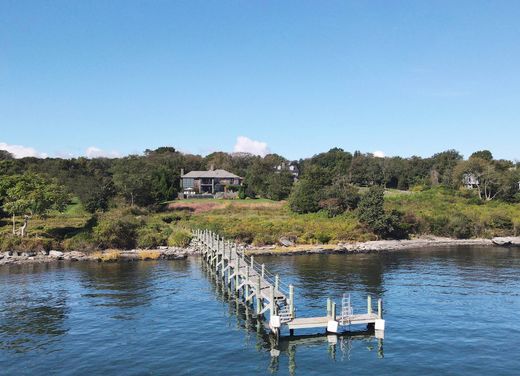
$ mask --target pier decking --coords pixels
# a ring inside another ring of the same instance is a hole
[[[372,311],[371,295],[367,297],[367,313],[354,314],[350,305],[350,297],[344,296],[342,300],[341,313],[337,315],[336,304],[328,297],[327,302],[326,317],[296,317],[294,301],[294,286],[285,284],[278,275],[274,275],[267,270],[263,264],[259,264],[254,260],[254,256],[246,256],[243,251],[238,249],[237,245],[226,240],[207,230],[196,230],[193,234],[194,244],[201,252],[204,260],[219,277],[242,298],[245,304],[251,306],[259,318],[264,318],[266,313],[269,312],[268,326],[278,337],[285,326],[292,336],[295,329],[326,328],[327,332],[338,333],[342,327],[361,324],[366,325],[380,331],[384,330],[382,303],[381,298],[377,302],[377,314]]]

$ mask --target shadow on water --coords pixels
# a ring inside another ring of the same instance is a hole
[[[67,291],[55,286],[42,286],[42,272],[59,272],[59,267],[47,265],[18,265],[2,270],[3,274],[8,274],[12,277],[9,284],[2,285],[2,293],[0,297],[0,350],[12,351],[18,353],[47,349],[53,342],[57,342],[62,337],[67,334],[68,330],[65,324],[70,310],[67,304]]]
[[[297,363],[296,353],[298,348],[323,347],[325,356],[332,361],[350,359],[350,351],[352,347],[353,341],[359,341],[364,343],[369,351],[376,351],[379,358],[384,358],[383,343],[383,338],[375,338],[376,332],[372,329],[357,331],[350,331],[337,334],[319,334],[284,336],[277,338],[273,335],[263,317],[258,317],[253,308],[248,305],[212,270],[201,260],[202,274],[207,278],[218,301],[228,305],[229,316],[236,318],[236,326],[244,330],[248,338],[255,341],[255,347],[258,352],[270,352],[270,361],[267,367],[270,373],[277,373],[279,369],[281,356],[287,356],[289,374],[294,376]]]

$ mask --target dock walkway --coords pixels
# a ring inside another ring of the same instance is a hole
[[[269,327],[278,337],[285,326],[292,336],[295,329],[326,328],[327,332],[338,333],[340,328],[352,325],[363,324],[378,330],[384,330],[383,312],[381,299],[378,300],[377,313],[372,312],[372,305],[371,296],[367,296],[367,313],[354,314],[350,305],[350,298],[345,295],[342,300],[340,316],[336,314],[336,303],[327,297],[327,305],[326,316],[320,317],[296,317],[294,301],[294,286],[285,284],[278,275],[274,275],[267,270],[264,264],[259,264],[254,260],[254,256],[246,256],[243,251],[238,248],[237,244],[230,242],[207,230],[194,230],[193,237],[195,246],[201,251],[203,259],[220,278],[241,297],[245,304],[250,305],[255,311],[257,316],[262,319],[269,311]]]

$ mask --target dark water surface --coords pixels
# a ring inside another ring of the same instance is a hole
[[[285,374],[314,375],[324,374],[381,375],[391,374],[408,375],[449,374],[458,375],[520,375],[520,249],[460,248],[420,250],[378,255],[318,255],[256,258],[295,286],[297,314],[301,316],[325,315],[327,295],[334,297],[339,304],[342,293],[351,292],[356,312],[366,310],[366,294],[383,297],[386,323],[385,339],[382,344],[372,337],[343,337],[335,345],[329,344],[326,337],[281,342],[275,351],[269,335],[257,331],[254,320],[246,317],[243,307],[223,297],[221,290],[201,267],[200,259],[116,264],[83,263],[56,265],[33,265],[0,267],[0,375],[218,375]]]

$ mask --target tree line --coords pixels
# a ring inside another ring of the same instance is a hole
[[[337,148],[295,162],[300,172],[297,180],[288,169],[278,167],[288,165],[288,160],[276,153],[261,157],[245,153],[231,153],[217,152],[204,156],[181,153],[172,147],[161,147],[154,150],[147,150],[141,155],[132,155],[120,158],[28,158],[16,159],[6,151],[0,151],[0,215],[13,217],[13,232],[16,232],[15,216],[45,215],[49,210],[63,210],[71,199],[77,198],[88,212],[105,211],[112,207],[125,205],[159,209],[163,203],[176,199],[180,189],[180,171],[205,170],[211,167],[227,170],[245,178],[240,190],[240,198],[266,198],[274,200],[288,200],[291,209],[298,213],[325,211],[332,217],[363,205],[368,218],[359,218],[381,233],[399,232],[399,213],[381,213],[380,201],[384,187],[402,190],[423,189],[438,185],[457,190],[469,182],[479,201],[500,200],[519,203],[520,166],[518,162],[494,159],[492,153],[486,150],[474,152],[466,161],[456,150],[443,151],[428,158],[414,156],[409,158],[395,157],[379,158],[370,153],[350,152]],[[364,187],[381,187],[372,189],[364,202],[360,190]],[[370,215],[370,201],[378,215]]]

